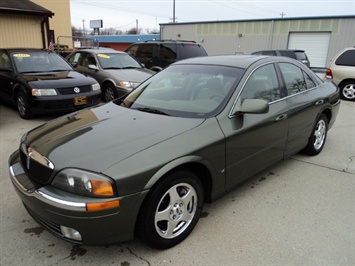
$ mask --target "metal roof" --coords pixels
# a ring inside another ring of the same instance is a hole
[[[24,14],[29,15],[46,16],[51,17],[55,14],[53,12],[47,9],[28,0],[23,0],[19,1],[15,0],[0,0],[0,13]]]
[[[305,17],[287,17],[279,18],[281,17],[275,18],[250,19],[236,20],[226,20],[206,21],[185,22],[169,23],[161,23],[158,25],[165,26],[177,26],[181,25],[198,24],[220,23],[225,23],[250,22],[271,21],[278,21],[299,20],[304,20],[325,19],[354,19],[355,15],[344,15],[342,16],[325,16]]]
[[[160,40],[160,34],[148,34],[146,35],[102,35],[92,36],[93,39],[97,39],[100,43],[131,43],[142,42],[150,40]]]

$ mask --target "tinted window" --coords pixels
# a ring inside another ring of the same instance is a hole
[[[284,78],[288,94],[289,95],[291,95],[304,91],[308,89],[308,86],[313,87],[315,86],[314,82],[311,80],[309,76],[305,73],[298,67],[292,64],[286,63],[280,63],[279,65]]]
[[[141,44],[143,45],[138,45],[135,56],[134,54],[131,54],[137,58],[149,59],[153,57],[155,46],[156,48],[157,44]]]
[[[274,51],[264,51],[263,50],[262,55],[272,56],[276,56],[276,52]]]
[[[293,51],[279,51],[281,56],[287,57],[291,58],[296,59],[296,57]]]
[[[180,59],[190,58],[193,57],[206,56],[207,54],[203,47],[197,44],[191,43],[181,43],[183,44],[178,44],[180,51]]]
[[[335,62],[336,65],[353,66],[355,66],[355,50],[349,50],[345,52],[339,56]]]
[[[296,58],[299,60],[307,60],[307,57],[305,53],[303,52],[295,52]]]
[[[255,71],[253,73],[248,80],[242,91],[241,96],[242,99],[263,99],[270,102],[277,100],[281,98],[279,86],[275,69],[273,64],[268,64],[270,65],[263,66],[259,68]]]
[[[176,44],[160,44],[159,57],[161,59],[176,59],[177,57]]]

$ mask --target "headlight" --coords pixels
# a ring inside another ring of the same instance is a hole
[[[94,83],[96,84],[92,84],[92,90],[95,91],[100,90],[100,86],[99,83]]]
[[[94,173],[82,170],[76,169],[64,169],[57,174],[52,183],[53,186],[75,194],[84,195],[94,197],[110,197],[114,196],[115,192],[114,188],[113,181],[107,177]]]
[[[133,84],[130,82],[124,81],[120,81],[119,83],[121,87],[129,88],[133,88]]]
[[[33,89],[31,90],[32,96],[52,96],[57,95],[57,94],[56,90],[52,88],[53,89]]]

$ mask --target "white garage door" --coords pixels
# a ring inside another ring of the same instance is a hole
[[[289,38],[288,49],[300,49],[305,51],[310,61],[311,67],[326,67],[326,61],[330,40],[330,32],[317,32],[303,33],[299,33],[291,32]]]

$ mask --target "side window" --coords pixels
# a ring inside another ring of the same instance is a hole
[[[162,59],[176,59],[177,57],[176,49],[176,45],[174,44],[160,44],[159,54],[159,58]]]
[[[125,51],[130,55],[134,57],[136,57],[138,46],[139,45],[133,45],[127,50]]]
[[[306,82],[307,89],[309,89],[313,88],[317,86],[315,83],[310,77],[307,73],[303,72],[304,77]]]
[[[82,53],[76,53],[74,54],[70,57],[68,61],[71,63],[78,63],[76,64],[80,65],[80,63],[82,56],[81,57]]]
[[[11,69],[11,65],[10,60],[7,54],[0,52],[0,68],[9,69]]]
[[[274,65],[270,64],[261,67],[255,70],[249,78],[243,89],[241,95],[241,99],[263,99],[270,102],[277,100],[281,98],[280,89]]]
[[[149,59],[153,57],[154,48],[155,44],[143,44],[138,46],[135,57],[137,58],[144,59]]]
[[[272,56],[276,56],[276,52],[274,51],[264,51],[263,50],[262,55]]]
[[[90,65],[97,65],[96,61],[93,55],[89,53],[82,53],[83,58],[82,59],[81,65],[84,67],[88,67]]]
[[[338,57],[336,61],[335,62],[336,65],[351,66],[355,66],[355,50],[349,50],[347,51],[346,51]]]
[[[284,79],[286,86],[288,95],[292,95],[306,90],[308,89],[308,83],[313,80],[311,80],[309,76],[305,73],[298,67],[292,64],[288,63],[280,63],[279,65],[284,78]],[[306,77],[304,76],[308,76],[308,81],[306,81]],[[313,86],[311,84],[309,85],[313,87],[315,86],[313,82]]]

